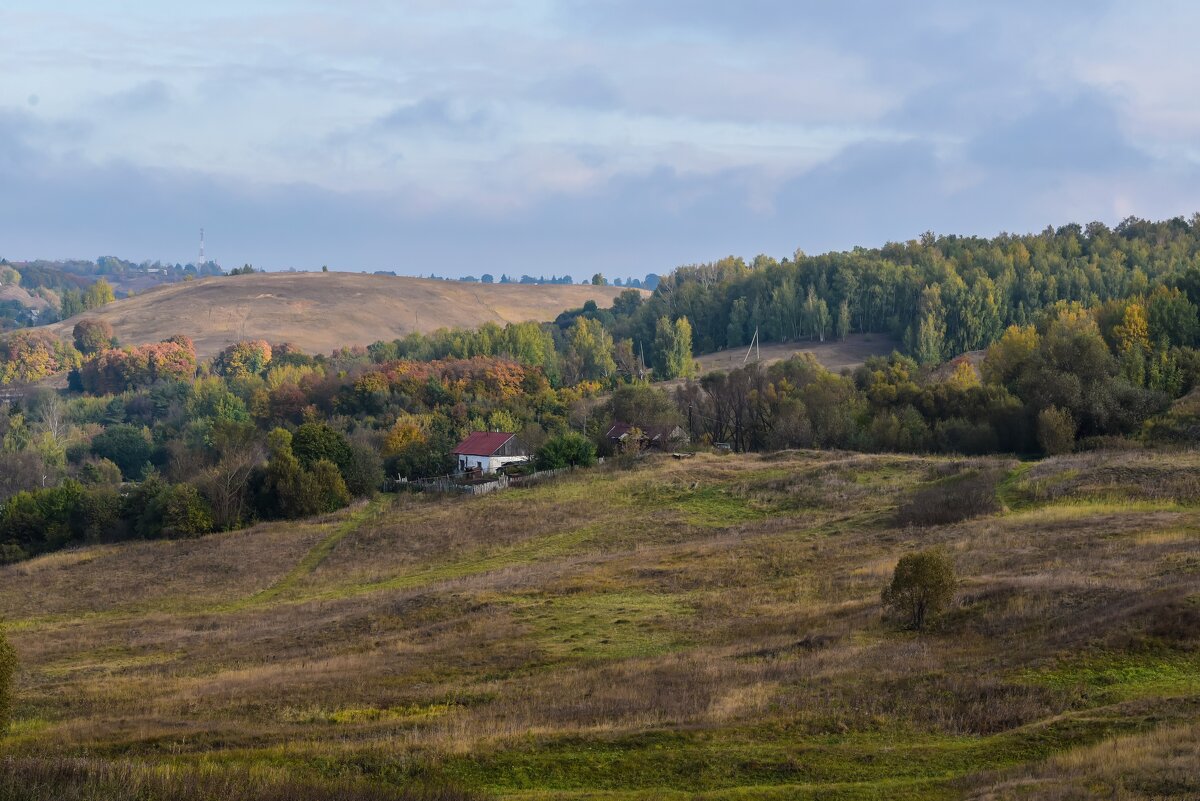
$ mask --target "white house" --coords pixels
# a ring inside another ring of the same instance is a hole
[[[502,466],[507,464],[528,461],[528,450],[512,433],[498,432],[473,432],[454,449],[453,454],[456,458],[458,471],[478,470],[484,473],[494,473]]]

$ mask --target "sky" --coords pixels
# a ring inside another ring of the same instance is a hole
[[[914,239],[926,231],[988,236],[1078,222],[1189,216],[1200,208],[1200,5],[1187,2],[1053,2],[722,0],[407,0],[210,0],[195,2],[5,0],[0,9],[0,255],[12,259],[121,257],[134,260],[195,261],[202,226],[209,256],[227,267],[367,270],[455,276],[484,273],[637,276],[732,255],[814,253]]]

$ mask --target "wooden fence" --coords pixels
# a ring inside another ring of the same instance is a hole
[[[570,472],[573,468],[568,467],[550,470],[539,471],[526,475],[517,476],[499,475],[492,479],[486,481],[464,482],[452,475],[398,482],[397,487],[410,487],[424,491],[465,494],[470,495],[482,495],[512,487],[526,486]]]

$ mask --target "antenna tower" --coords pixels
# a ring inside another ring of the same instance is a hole
[[[200,228],[199,261],[197,267],[201,266],[206,262],[205,251],[204,228]]]

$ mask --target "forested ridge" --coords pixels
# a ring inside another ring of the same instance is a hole
[[[80,318],[68,343],[31,328],[0,339],[0,381],[26,385],[0,408],[0,560],[18,559],[73,543],[134,537],[191,536],[268,519],[301,517],[330,511],[405,479],[442,474],[453,469],[452,448],[469,431],[512,431],[547,460],[589,461],[594,451],[632,457],[639,445],[610,443],[604,434],[615,420],[639,427],[682,425],[696,448],[724,447],[737,451],[820,448],[910,452],[1056,454],[1083,448],[1194,445],[1200,441],[1200,257],[1200,217],[1153,223],[1130,219],[1113,230],[1098,224],[988,239],[931,236],[878,249],[787,259],[728,260],[675,270],[649,296],[627,289],[606,310],[591,302],[548,323],[485,324],[474,330],[447,329],[321,354],[306,354],[285,343],[243,341],[204,361],[183,333],[155,343],[122,343],[100,318]],[[763,342],[830,339],[861,331],[893,336],[902,350],[836,375],[808,356],[697,377],[693,353],[748,343],[756,328]],[[57,374],[68,376],[66,391],[27,385]],[[986,353],[934,368],[955,354],[986,348]],[[682,378],[669,392],[652,381]]]
[[[763,342],[829,338],[847,332],[888,332],[922,363],[935,363],[994,343],[1008,326],[1034,323],[1039,312],[1067,300],[1090,308],[1111,300],[1152,296],[1158,287],[1180,288],[1194,304],[1200,299],[1200,215],[1155,223],[1131,217],[1112,229],[1102,223],[1072,224],[1027,235],[1002,234],[991,239],[927,233],[913,241],[814,256],[800,254],[780,260],[760,255],[750,262],[732,257],[708,264],[680,267],[665,277],[645,308],[619,331],[650,344],[656,319],[662,315],[689,318],[696,353],[748,344],[756,327]],[[1194,341],[1170,343],[1190,346]]]

